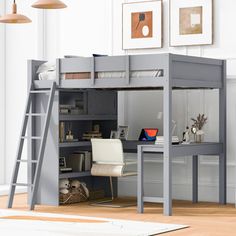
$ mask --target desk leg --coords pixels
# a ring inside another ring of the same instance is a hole
[[[194,155],[192,160],[192,201],[193,203],[197,203],[198,201],[198,155]]]
[[[138,168],[137,185],[137,209],[138,213],[143,213],[144,209],[143,196],[143,163],[143,154],[142,147],[138,146],[138,151],[137,155],[138,159]]]
[[[226,204],[227,201],[226,194],[226,163],[225,153],[219,155],[219,203],[222,204]]]
[[[220,88],[219,93],[219,142],[223,144],[223,148],[222,152],[219,156],[219,202],[222,204],[226,204],[227,200],[227,196],[226,189],[227,185],[226,184],[227,172],[227,168],[226,161],[227,163],[226,157],[227,159],[227,137],[226,132],[227,128],[226,123],[227,119],[226,115],[227,113],[226,109],[227,105],[226,96],[226,86],[227,88],[226,81],[226,61],[223,61],[222,80],[222,88]]]
[[[163,124],[164,144],[163,163],[163,189],[164,205],[163,203],[164,211],[164,215],[168,216],[172,215],[172,158],[173,154],[172,145],[172,87],[171,83],[172,79],[171,69],[169,69],[169,75],[166,75],[169,77],[164,87],[163,96],[163,111],[164,115]],[[169,68],[172,68],[172,56],[170,55],[168,59],[169,61]]]
[[[164,191],[163,196],[164,194],[164,215],[169,216],[173,215],[172,214],[172,170],[171,161],[171,157],[165,157],[164,155],[164,162],[163,160],[164,168],[163,167],[164,171],[163,181]]]

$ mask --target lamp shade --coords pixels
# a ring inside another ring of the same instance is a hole
[[[39,0],[33,4],[32,7],[42,9],[60,9],[65,8],[68,6],[59,0]]]
[[[4,16],[3,15],[0,19],[0,23],[30,23],[31,21],[28,17],[20,14],[17,14],[17,6],[14,2],[13,5],[12,10],[12,14],[8,14]]]

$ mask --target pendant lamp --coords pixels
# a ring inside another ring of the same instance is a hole
[[[17,23],[30,23],[31,21],[27,16],[23,15],[17,13],[17,6],[15,0],[14,1],[12,7],[12,14],[8,14],[4,16],[0,17],[0,23],[14,23],[12,24]]]
[[[65,8],[68,6],[61,1],[59,0],[39,0],[33,4],[32,7],[42,9],[60,9]]]

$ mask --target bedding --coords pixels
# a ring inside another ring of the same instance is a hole
[[[46,62],[39,66],[39,67],[36,73],[38,74],[38,79],[41,80],[55,80],[56,78],[56,66],[55,64],[50,62]]]
[[[56,78],[56,65],[49,62],[46,63],[45,63],[40,66],[39,67],[37,71],[39,81],[40,80],[55,80]],[[159,77],[163,76],[163,70],[148,70],[146,71],[131,71],[130,73],[130,77],[133,78],[154,77]],[[127,73],[123,72],[98,72],[96,73],[95,74],[95,78],[99,79],[106,78],[125,78]],[[78,73],[67,73],[63,75],[62,75],[61,79],[89,79],[90,77],[90,72],[82,72]]]
[[[38,73],[38,79],[41,80],[55,80],[56,78],[56,71],[46,71],[44,72]]]

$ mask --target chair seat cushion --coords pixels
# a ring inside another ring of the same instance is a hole
[[[110,177],[108,176],[115,177],[130,176],[138,174],[135,172],[123,172],[124,168],[124,165],[120,165],[104,164],[98,164],[94,163],[92,166],[91,173],[91,175],[96,176],[105,176]]]

